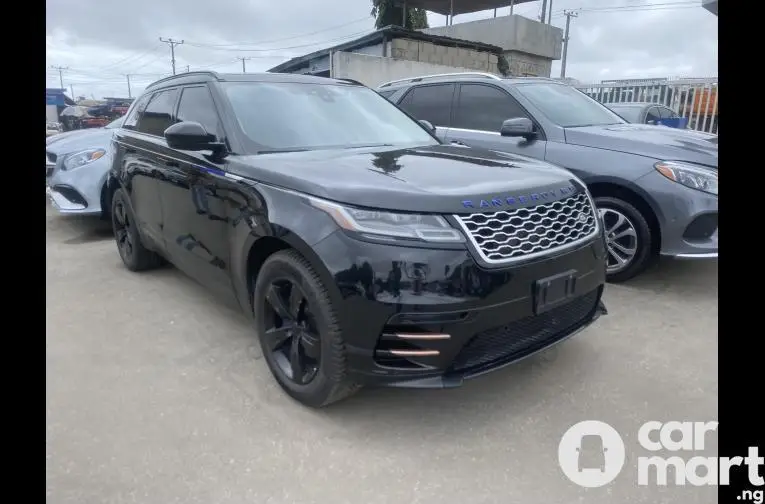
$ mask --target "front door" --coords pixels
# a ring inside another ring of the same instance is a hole
[[[430,84],[414,87],[405,95],[399,103],[399,107],[406,111],[418,120],[428,120],[436,129],[436,136],[444,142],[449,132],[453,99],[455,91],[455,85],[450,83],[444,84]]]
[[[524,117],[536,122],[506,90],[490,84],[464,83],[459,85],[458,93],[455,102],[452,123],[445,140],[451,142],[458,142],[471,146],[522,155],[542,160],[545,158],[546,142],[543,131],[536,125],[539,135],[537,139],[529,141],[518,137],[504,137],[499,134],[503,122],[508,119]]]

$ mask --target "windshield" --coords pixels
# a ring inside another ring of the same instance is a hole
[[[641,106],[623,106],[613,105],[609,107],[609,108],[618,114],[623,118],[631,123],[640,123],[640,116],[642,108]]]
[[[439,143],[425,129],[376,92],[364,87],[333,84],[249,82],[222,83],[226,93],[241,128],[257,152],[271,152],[380,146],[434,145]]]
[[[121,117],[109,123],[105,126],[103,126],[107,129],[113,129],[121,127],[122,124],[124,120],[124,116]]]
[[[573,87],[565,85],[548,83],[520,84],[516,89],[545,115],[552,122],[562,127],[574,127],[616,124],[624,124],[624,120],[604,106]]]

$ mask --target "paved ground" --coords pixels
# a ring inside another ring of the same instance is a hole
[[[50,503],[216,504],[221,503],[463,503],[646,502],[717,502],[716,488],[638,488],[636,481],[637,429],[646,420],[716,420],[717,414],[717,264],[664,263],[629,286],[607,286],[606,301],[611,314],[579,336],[534,358],[451,391],[366,390],[349,401],[323,411],[308,410],[288,399],[272,381],[244,317],[171,268],[137,276],[124,270],[108,233],[92,222],[54,217],[49,209],[47,225],[47,492]],[[569,426],[586,418],[610,422],[625,438],[628,460],[620,476],[607,487],[583,490],[566,480],[557,463],[557,442]],[[708,455],[716,455],[716,435],[712,437]]]

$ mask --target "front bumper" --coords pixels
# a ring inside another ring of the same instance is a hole
[[[451,387],[459,385],[465,380],[508,365],[564,340],[588,326],[606,311],[601,299],[605,280],[605,257],[602,239],[596,239],[578,248],[531,262],[489,271],[480,268],[464,248],[451,250],[401,247],[363,243],[337,231],[314,247],[334,278],[339,317],[342,325],[348,366],[356,381],[366,384],[406,387]],[[533,288],[538,280],[572,270],[576,279],[575,295],[564,304],[535,316]]]
[[[60,169],[63,161],[63,156],[51,159],[50,155],[46,154],[46,194],[52,205],[59,213],[66,214],[89,215],[102,215],[101,201],[102,191],[110,165],[109,161],[104,157],[84,167],[69,171]]]
[[[653,196],[660,209],[661,245],[660,255],[683,259],[712,259],[718,257],[718,196],[695,190],[669,180],[654,170],[639,179],[640,186]]]

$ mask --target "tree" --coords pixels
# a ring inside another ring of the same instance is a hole
[[[401,6],[397,5],[395,0],[372,0],[373,6],[371,15],[376,17],[376,22],[375,27],[379,29],[389,25],[404,26],[403,9]],[[408,29],[420,29],[429,27],[425,9],[411,8],[407,7],[407,21],[405,27]]]

